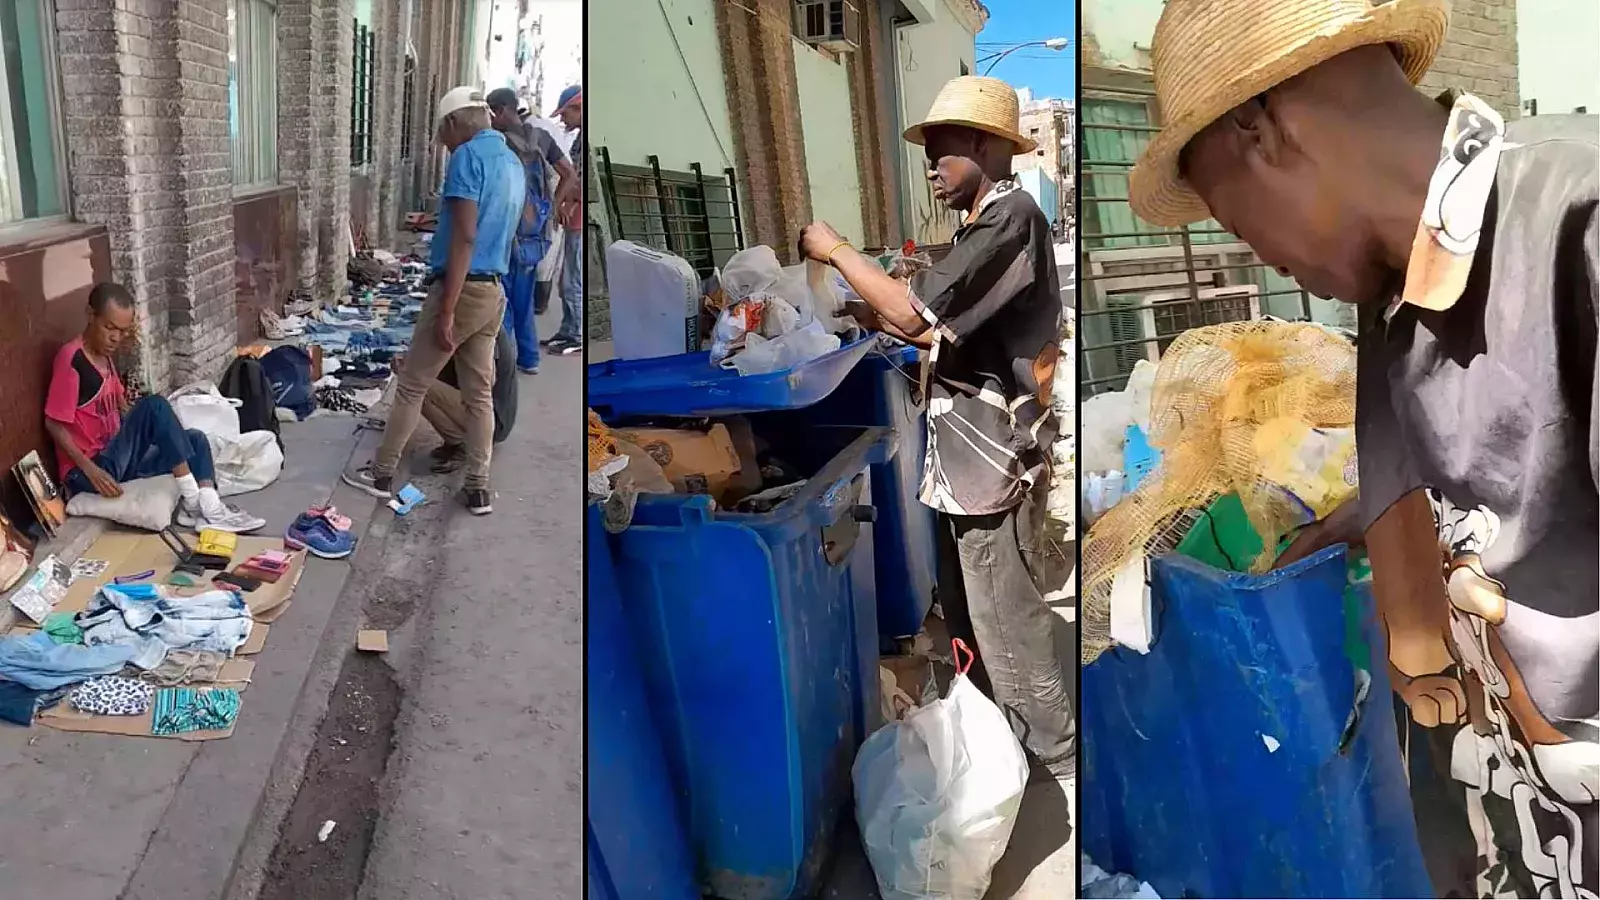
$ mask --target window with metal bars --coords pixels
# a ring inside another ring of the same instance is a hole
[[[405,62],[400,134],[400,151],[403,158],[408,160],[411,156],[413,133],[413,125],[415,94],[415,72],[416,62],[415,57],[408,52]]]
[[[1270,315],[1286,320],[1313,320],[1343,327],[1354,325],[1348,307],[1310,297],[1297,283],[1263,264],[1249,246],[1211,220],[1177,229],[1157,228],[1135,217],[1127,201],[1127,176],[1137,158],[1159,127],[1149,75],[1085,68],[1078,133],[1082,169],[1078,185],[1083,218],[1079,228],[1080,288],[1078,337],[1084,363],[1079,369],[1080,387],[1088,395],[1122,388],[1138,360],[1156,361],[1178,335],[1191,328]]]
[[[358,169],[371,163],[373,155],[372,130],[373,126],[375,85],[373,75],[375,56],[375,39],[372,30],[356,19],[352,19],[353,29],[351,116],[351,166]]]
[[[597,148],[606,209],[613,225],[613,236],[669,252],[686,259],[703,279],[744,246],[734,170],[724,168],[722,177],[705,175],[699,163],[691,163],[689,172],[662,170],[657,156],[648,156],[646,167],[613,164],[607,147]]]

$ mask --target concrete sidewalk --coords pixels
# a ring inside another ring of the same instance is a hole
[[[211,900],[222,896],[258,809],[274,784],[297,778],[293,761],[296,729],[314,728],[327,699],[317,691],[317,660],[352,564],[311,559],[293,597],[293,608],[275,624],[244,698],[236,733],[231,738],[206,743],[62,732],[38,724],[29,729],[0,724],[0,847],[0,895],[11,900]],[[365,535],[373,503],[338,483],[339,475],[360,439],[351,416],[329,416],[283,426],[287,462],[281,479],[264,491],[234,498],[236,503],[268,520],[262,536],[278,535],[308,505],[332,500],[357,520],[356,532]]]

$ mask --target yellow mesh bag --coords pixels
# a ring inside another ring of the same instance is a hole
[[[609,429],[594,410],[590,409],[587,413],[587,464],[589,473],[596,472],[603,466],[620,455],[620,450]]]
[[[1172,552],[1205,509],[1224,493],[1237,492],[1252,524],[1267,548],[1251,567],[1257,573],[1270,567],[1278,541],[1304,519],[1304,510],[1278,486],[1263,479],[1264,459],[1258,454],[1257,435],[1266,425],[1275,433],[1292,433],[1296,424],[1323,429],[1353,428],[1355,411],[1356,353],[1351,343],[1319,327],[1305,324],[1253,321],[1202,327],[1181,334],[1160,361],[1152,396],[1151,443],[1162,452],[1162,463],[1134,492],[1096,521],[1086,537],[1082,554],[1082,663],[1088,665],[1109,647],[1109,598],[1113,577],[1132,557],[1151,558]]]

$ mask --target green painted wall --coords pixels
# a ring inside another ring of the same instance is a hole
[[[799,40],[794,40],[793,49],[813,218],[829,222],[844,237],[858,242],[862,241],[861,188],[853,132],[847,72],[844,65],[834,61]]]
[[[657,155],[664,170],[688,171],[690,163],[699,162],[709,176],[733,165],[733,138],[717,33],[713,0],[663,0],[659,3],[594,0],[587,15],[588,45],[604,49],[607,65],[590,67],[586,95],[604,99],[586,107],[591,147],[608,147],[613,164],[644,166],[648,155]]]
[[[901,106],[901,129],[925,118],[938,92],[947,81],[964,73],[975,74],[975,37],[943,0],[928,0],[933,21],[897,29],[896,48]],[[949,240],[955,228],[956,215],[935,202],[926,178],[927,166],[923,148],[902,141],[900,145],[908,184],[902,213],[909,236],[921,243],[937,243]]]

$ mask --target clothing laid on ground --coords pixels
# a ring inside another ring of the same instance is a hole
[[[465,415],[464,441],[468,454],[464,484],[469,488],[487,488],[494,430],[493,387],[495,380],[494,352],[503,317],[504,296],[499,285],[493,282],[468,282],[463,285],[454,318],[454,335],[459,345],[452,351],[439,345],[436,320],[440,313],[442,284],[434,283],[420,314],[406,365],[397,378],[394,402],[380,446],[372,463],[373,474],[392,478],[405,447],[422,416],[422,404],[447,362],[453,358]]]
[[[31,726],[37,713],[56,704],[68,694],[70,687],[61,687],[49,690],[36,690],[13,681],[0,679],[0,720],[22,726]]]
[[[141,679],[159,686],[173,686],[184,683],[216,681],[227,658],[224,654],[215,651],[184,649],[169,650],[161,665],[139,674]]]
[[[180,687],[160,689],[155,695],[152,717],[152,735],[163,736],[210,730],[223,730],[229,728],[236,720],[241,704],[241,696],[235,688],[194,688]]]
[[[468,424],[465,407],[461,398],[454,357],[452,357],[426,395],[423,406],[423,416],[447,444],[461,445],[465,443]],[[509,333],[503,328],[495,340],[493,397],[494,443],[501,443],[508,437],[515,423],[518,401],[517,350]]]
[[[53,612],[47,616],[41,626],[41,632],[48,634],[57,644],[83,644],[83,639],[82,631],[73,620],[76,613],[68,612]]]
[[[1435,608],[1409,613],[1410,622],[1385,622],[1400,701],[1412,714],[1405,740],[1419,836],[1438,896],[1567,897],[1600,892],[1600,555],[1600,394],[1596,391],[1600,247],[1600,118],[1542,114],[1508,123],[1471,95],[1452,93],[1440,99],[1451,110],[1401,296],[1385,310],[1366,311],[1360,340],[1357,421],[1361,517],[1370,530],[1413,491],[1425,490],[1443,559]],[[1374,553],[1374,578],[1386,577]]]
[[[81,336],[66,343],[55,355],[45,409],[46,417],[61,424],[77,448],[91,459],[100,453],[122,425],[122,409],[127,400],[127,393],[120,376],[108,361],[103,368],[90,361]],[[58,449],[60,479],[65,480],[72,467],[71,459],[65,451]]]
[[[150,709],[156,689],[151,685],[139,680],[117,676],[104,676],[84,683],[73,690],[69,699],[74,708],[87,713],[101,715],[130,716],[142,715]]]
[[[121,419],[120,426],[97,451],[90,453],[87,447],[81,447],[99,467],[119,483],[169,473],[180,463],[188,463],[192,474],[199,481],[213,481],[215,473],[210,443],[202,431],[184,429],[168,400],[161,395],[150,395],[135,403]],[[94,488],[86,474],[69,463],[64,481],[70,493],[94,492]]]
[[[435,276],[442,276],[447,266],[455,224],[450,200],[470,200],[477,208],[477,229],[469,265],[469,275],[505,275],[508,269],[515,230],[520,219],[525,198],[525,177],[522,164],[508,146],[504,136],[491,128],[482,131],[451,153],[441,194],[444,204],[431,246],[430,267]]]
[[[49,690],[69,686],[96,676],[116,673],[132,661],[137,650],[130,646],[112,644],[91,646],[57,643],[43,631],[25,635],[16,635],[0,638],[0,678],[37,690]]]
[[[1051,349],[1058,346],[1062,306],[1048,221],[1028,194],[1010,180],[995,185],[979,204],[976,217],[958,229],[949,255],[911,279],[911,299],[932,330],[933,345],[927,361],[929,427],[921,500],[936,510],[954,515],[995,513],[1012,508],[1034,484],[1048,483],[1049,450],[1059,428],[1050,404],[1041,400],[1040,388],[1048,389],[1055,365]]]
[[[188,597],[167,596],[159,585],[102,586],[74,621],[83,629],[85,644],[91,647],[111,646],[128,649],[133,655],[128,661],[142,669],[153,670],[163,664],[169,651],[181,649],[207,650],[230,655],[247,641],[254,625],[251,613],[240,595],[231,591],[215,590]]]
[[[1030,758],[1059,779],[1073,776],[1076,771],[1075,725],[1054,631],[1064,625],[1044,600],[1042,587],[1044,527],[1048,483],[1040,482],[1011,510],[979,516],[939,515],[937,552],[939,599],[950,634],[977,648],[976,661],[969,673],[975,685],[1003,711]]]

